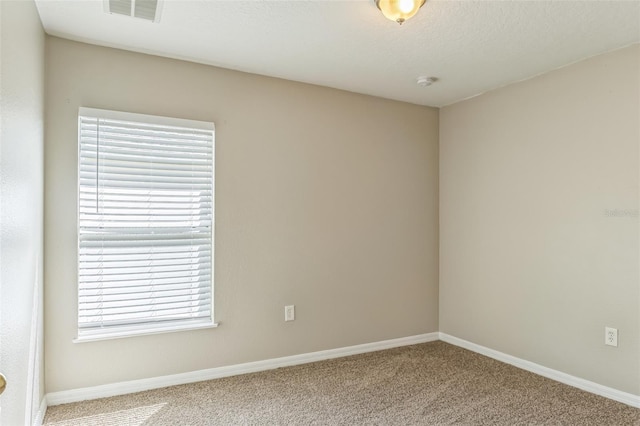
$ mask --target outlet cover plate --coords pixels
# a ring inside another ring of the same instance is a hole
[[[617,347],[618,345],[618,329],[610,327],[605,327],[605,345],[607,345]]]
[[[285,321],[291,321],[295,320],[295,305],[289,305],[285,306]]]

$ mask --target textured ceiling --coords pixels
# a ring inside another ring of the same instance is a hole
[[[35,0],[44,26],[49,34],[80,41],[198,62],[259,74],[331,87],[424,105],[441,106],[572,63],[576,61],[640,41],[640,1],[557,0],[519,1],[428,0],[417,16],[401,26],[384,18],[371,0],[290,0],[220,0],[198,1],[164,0],[160,23],[152,23],[138,19],[104,13],[102,0],[63,1]],[[417,87],[416,78],[421,75],[434,76],[439,80],[429,88]]]

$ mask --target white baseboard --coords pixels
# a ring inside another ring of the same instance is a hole
[[[42,426],[44,419],[45,414],[48,406],[47,401],[47,396],[45,395],[42,400],[40,404],[40,406],[35,419],[34,418],[33,426]]]
[[[77,389],[48,393],[44,399],[49,406],[126,394],[159,388],[196,382],[231,376],[314,362],[353,355],[439,340],[439,332],[430,333],[346,347],[253,362],[165,376],[130,381]]]
[[[474,343],[443,333],[439,333],[439,339],[443,341],[469,350],[528,371],[565,384],[629,405],[633,407],[640,408],[640,396],[625,392],[548,368],[535,363],[518,358]]]

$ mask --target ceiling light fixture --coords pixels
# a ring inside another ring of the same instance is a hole
[[[402,25],[406,20],[414,16],[424,4],[426,0],[375,0],[376,5],[385,17]]]
[[[427,87],[433,84],[437,79],[433,77],[421,76],[417,78],[417,85],[421,87]]]

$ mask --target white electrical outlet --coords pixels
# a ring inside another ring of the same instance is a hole
[[[605,327],[605,344],[611,346],[617,347],[618,345],[618,332],[617,328]]]
[[[293,305],[288,305],[286,306],[285,307],[285,321],[291,321],[295,320],[295,306]]]

